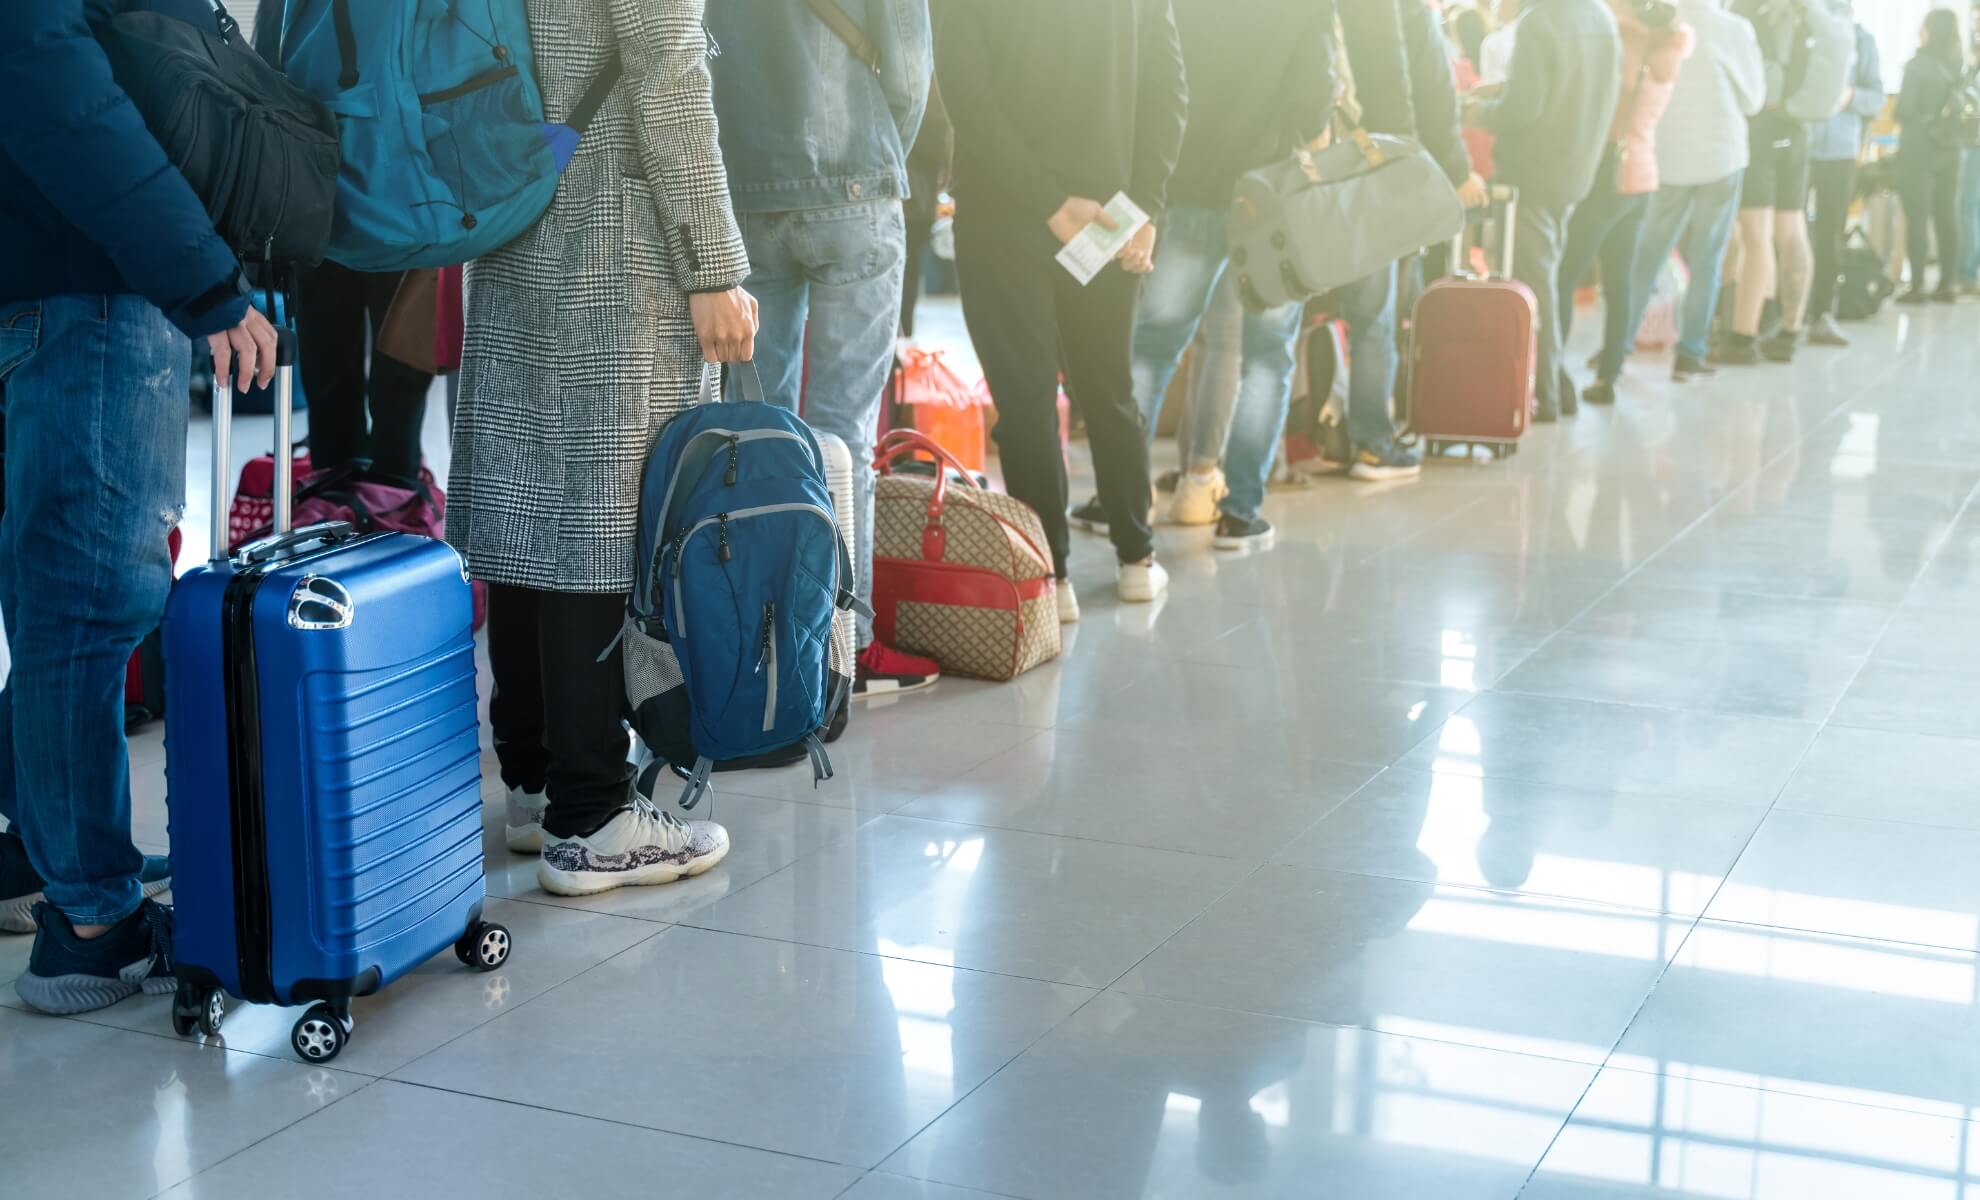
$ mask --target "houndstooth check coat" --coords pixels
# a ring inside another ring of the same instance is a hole
[[[588,128],[544,218],[520,239],[468,267],[465,346],[450,477],[448,536],[478,580],[545,590],[598,593],[629,591],[642,469],[661,424],[694,400],[704,372],[687,302],[688,293],[738,286],[750,271],[731,207],[717,138],[702,0],[528,0],[528,14],[538,78],[550,120],[564,120],[617,51],[625,74]]]

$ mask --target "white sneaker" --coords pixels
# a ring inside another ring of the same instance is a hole
[[[1062,624],[1074,624],[1080,620],[1080,610],[1075,591],[1070,579],[1058,579],[1055,588],[1058,617]]]
[[[1204,475],[1193,471],[1184,473],[1179,480],[1169,510],[1169,519],[1172,524],[1184,526],[1198,526],[1215,523],[1219,514],[1219,504],[1228,494],[1228,486],[1222,468],[1214,468]]]
[[[506,799],[506,842],[513,853],[534,854],[540,852],[544,843],[543,818],[549,804],[543,791],[527,792],[517,788],[511,788]]]
[[[584,837],[546,838],[538,868],[538,883],[545,892],[569,896],[594,894],[625,886],[659,885],[702,874],[724,860],[731,845],[726,828],[710,821],[683,821],[634,792],[632,804],[594,833]]]
[[[1162,566],[1151,558],[1147,563],[1125,563],[1120,565],[1118,571],[1118,591],[1120,600],[1127,603],[1151,603],[1165,594],[1168,587],[1168,574]]]

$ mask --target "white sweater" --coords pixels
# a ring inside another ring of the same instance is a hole
[[[1682,20],[1693,28],[1696,46],[1681,68],[1667,109],[1657,129],[1656,150],[1662,186],[1697,186],[1717,182],[1750,164],[1747,119],[1760,110],[1766,96],[1763,60],[1754,30],[1747,20],[1725,10],[1722,0],[1677,0]]]

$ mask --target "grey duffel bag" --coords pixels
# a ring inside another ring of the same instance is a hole
[[[1229,219],[1229,250],[1244,304],[1257,311],[1305,299],[1364,278],[1423,247],[1450,242],[1465,226],[1465,211],[1446,175],[1419,144],[1407,138],[1355,130],[1329,147],[1248,172],[1239,180]]]

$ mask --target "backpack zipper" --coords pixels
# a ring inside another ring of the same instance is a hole
[[[838,534],[837,520],[823,507],[810,503],[792,502],[750,508],[703,518],[683,533],[676,541],[672,567],[674,600],[675,635],[685,640],[688,634],[684,611],[682,578],[685,547],[695,534],[712,525],[718,526],[723,550],[728,551],[727,527],[730,522],[787,512],[801,512],[813,514],[826,523],[836,538]],[[838,576],[839,566],[836,552],[833,559],[833,588],[835,595],[843,585]]]
[[[759,660],[759,671],[766,661],[769,669],[762,731],[769,732],[774,728],[778,691],[778,676],[774,628],[775,602],[765,602],[761,639],[762,647]]]
[[[790,430],[769,429],[729,430],[720,427],[699,431],[689,437],[677,460],[686,461],[695,443],[705,437],[720,437],[730,440],[731,471],[739,460],[739,447],[742,443],[759,440],[790,440],[804,445],[808,456],[813,453],[803,438]],[[658,527],[663,538],[667,529],[672,502],[680,486],[681,473],[677,471],[670,480],[660,508]],[[651,568],[657,574],[661,567],[657,557]],[[813,465],[823,468],[814,456]],[[699,475],[689,489],[699,483]],[[724,482],[734,482],[726,478]]]

